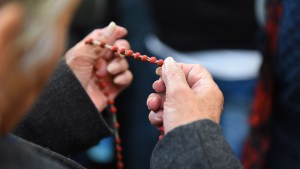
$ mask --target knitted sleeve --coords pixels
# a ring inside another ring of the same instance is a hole
[[[151,160],[151,168],[154,169],[183,169],[181,168],[190,169],[241,169],[242,167],[238,160],[233,153],[222,135],[220,127],[215,123],[209,120],[201,120],[182,126],[178,127],[171,131],[158,143],[153,152]]]
[[[31,110],[16,128],[13,133],[25,139],[64,155],[75,153],[82,151],[97,143],[102,137],[112,134],[113,130],[112,127],[113,125],[111,116],[105,112],[99,113],[80,83],[64,61],[62,61],[50,79],[44,90]]]

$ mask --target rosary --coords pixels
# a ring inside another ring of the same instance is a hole
[[[121,140],[120,137],[119,132],[119,128],[120,126],[118,122],[116,112],[117,114],[117,109],[114,104],[114,100],[113,99],[109,99],[110,95],[108,91],[108,87],[106,82],[101,79],[103,77],[97,76],[97,83],[99,87],[104,93],[107,98],[108,102],[108,108],[107,106],[108,111],[112,114],[115,131],[114,133],[115,141],[116,156],[117,162],[117,169],[123,169],[124,167],[122,152]],[[89,39],[85,41],[85,44],[90,45],[98,46],[102,48],[106,48],[110,50],[114,53],[118,53],[123,57],[131,57],[137,60],[140,60],[144,62],[150,62],[151,64],[155,64],[159,67],[163,66],[164,61],[161,59],[157,60],[156,57],[152,56],[153,57],[149,57],[146,55],[142,55],[138,52],[133,52],[133,50],[128,49],[124,48],[120,48],[114,45],[114,46],[109,45],[104,42],[95,40],[93,39]],[[164,133],[164,129],[165,128],[161,127],[159,129],[160,133],[159,140],[163,138]]]

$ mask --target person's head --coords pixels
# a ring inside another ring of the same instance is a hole
[[[28,110],[33,102],[36,98],[53,70],[58,60],[63,54],[68,27],[74,11],[78,4],[79,0],[0,0],[0,88],[0,136],[5,134],[11,130],[20,119]]]

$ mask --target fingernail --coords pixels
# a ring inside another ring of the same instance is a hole
[[[124,80],[121,78],[116,78],[112,81],[116,84],[121,85],[122,84]]]
[[[158,120],[162,120],[160,116],[159,118],[159,115],[155,113],[154,116],[154,118]]]
[[[152,85],[153,90],[154,88],[155,81]]]
[[[106,30],[105,33],[107,36],[111,36],[115,30],[117,25],[116,24],[116,23],[112,21],[112,23],[111,21],[109,25],[108,25]]]
[[[149,103],[152,99],[151,97],[150,97],[149,96],[146,102],[147,106]]]
[[[173,63],[174,65],[174,59],[171,57],[167,57],[164,62],[164,66],[167,68],[171,66]]]
[[[162,72],[162,68],[160,67],[158,67],[158,69],[157,67],[155,71],[156,75],[161,76]]]

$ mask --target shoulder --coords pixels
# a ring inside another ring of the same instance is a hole
[[[0,168],[11,169],[42,169],[40,168],[47,169],[65,169],[65,168],[54,162],[48,159],[38,155],[38,154],[23,146],[18,144],[14,138],[9,138],[5,137],[7,138],[2,138],[0,141],[0,155],[1,153],[0,162]]]

